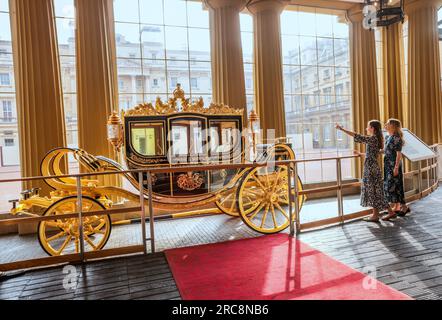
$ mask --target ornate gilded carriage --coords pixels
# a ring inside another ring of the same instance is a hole
[[[212,104],[206,108],[202,98],[192,103],[186,98],[179,84],[172,97],[166,104],[158,98],[154,104],[149,103],[140,105],[119,115],[113,112],[108,122],[108,139],[118,153],[123,153],[127,168],[115,161],[102,156],[94,156],[81,149],[61,148],[50,151],[41,162],[42,176],[62,175],[61,164],[63,157],[69,155],[74,157],[83,169],[90,173],[109,171],[120,172],[130,169],[144,169],[181,167],[180,172],[160,173],[152,174],[152,198],[148,199],[147,174],[143,173],[143,192],[146,200],[151,201],[156,215],[186,210],[185,215],[190,215],[194,212],[213,212],[215,208],[222,213],[241,218],[244,223],[254,230],[266,234],[279,232],[289,227],[289,180],[292,187],[296,182],[301,190],[302,183],[285,164],[255,168],[225,169],[212,169],[212,164],[241,164],[255,161],[268,162],[295,158],[291,145],[284,139],[278,139],[269,144],[256,144],[256,128],[244,134],[243,110],[234,109],[224,105]],[[56,215],[61,217],[57,220],[40,222],[38,229],[39,240],[43,249],[50,255],[59,255],[79,251],[79,219],[74,217],[65,220],[62,215],[78,212],[77,193],[77,181],[72,178],[51,178],[45,180],[54,190],[49,197],[41,197],[36,190],[24,191],[22,199],[14,201],[13,214],[40,215],[34,213],[36,208],[43,209],[42,215]],[[135,201],[139,200],[139,195],[120,187],[105,185],[98,180],[82,179],[82,213],[110,209],[114,204],[112,198],[125,199]],[[84,241],[89,250],[99,250],[104,247],[110,236],[112,222],[108,215],[89,215],[82,220]],[[139,189],[139,172],[123,175],[135,188]],[[200,171],[187,171],[188,166],[202,166]],[[305,200],[302,196],[297,199],[300,208]],[[251,122],[255,120],[252,113]]]

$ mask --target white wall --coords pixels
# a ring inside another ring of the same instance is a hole
[[[20,164],[19,151],[19,147],[20,146],[17,145],[8,147],[4,146],[2,147],[2,151],[3,165],[6,166],[17,166]]]

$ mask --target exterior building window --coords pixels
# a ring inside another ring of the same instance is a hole
[[[15,144],[14,139],[9,138],[5,138],[7,139],[4,139],[4,143],[5,147],[13,147]]]
[[[283,60],[284,90],[285,96],[291,98],[284,101],[294,103],[294,108],[286,108],[286,120],[287,136],[291,138],[297,158],[302,159],[332,157],[352,154],[353,147],[351,139],[344,137],[339,143],[333,126],[335,122],[339,122],[347,128],[351,128],[351,94],[350,87],[345,84],[350,83],[349,32],[349,26],[344,22],[345,12],[324,13],[319,9],[306,8],[301,6],[291,5],[286,8],[281,15],[281,29]],[[299,174],[305,183],[314,183],[336,180],[336,173],[335,164],[329,161],[307,163],[299,165]],[[351,161],[342,161],[343,178],[351,178]]]
[[[131,108],[140,103],[153,102],[158,96],[165,102],[171,95],[179,82],[187,97],[194,100],[202,96],[206,105],[211,103],[212,96],[211,73],[211,53],[209,23],[209,12],[204,6],[202,1],[188,0],[114,0],[114,17],[116,37],[117,71],[119,81],[124,85],[120,85],[119,98],[120,109]],[[153,79],[145,82],[141,86],[136,84],[136,78]],[[197,79],[197,86],[193,86],[193,78]]]
[[[11,83],[9,73],[0,73],[0,85],[5,86],[9,86]]]
[[[196,78],[191,78],[191,88],[194,89],[198,88],[198,79]]]
[[[6,122],[11,122],[13,117],[12,106],[12,102],[10,101],[2,101],[3,109],[3,120]]]

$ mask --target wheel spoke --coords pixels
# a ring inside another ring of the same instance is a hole
[[[259,227],[263,228],[266,221],[267,215],[267,214],[269,210],[270,203],[267,203],[266,207],[264,211],[263,217],[261,222],[261,226]]]
[[[56,255],[60,255],[62,252],[66,247],[69,243],[71,241],[72,237],[73,236],[69,235],[64,242],[58,251],[56,251]]]
[[[276,221],[276,217],[275,213],[274,206],[275,205],[271,204],[271,208],[272,218],[274,225],[275,228],[279,227],[278,226]]]
[[[231,197],[233,193],[230,193],[222,199],[222,200],[218,203],[222,205],[225,201]]]
[[[235,193],[233,196],[232,204],[231,202],[230,212],[231,210],[232,212],[236,203],[236,197],[237,197]]]
[[[97,247],[87,235],[84,235],[84,237],[86,241],[94,250],[94,251],[97,250]]]
[[[254,213],[250,216],[249,221],[252,221],[265,205],[265,202],[262,202],[256,210],[254,210]]]
[[[258,184],[264,192],[266,192],[266,188],[255,174],[251,177],[258,183]]]
[[[287,213],[279,204],[280,203],[275,203],[275,205],[278,209],[286,218],[288,220],[290,219]]]
[[[52,241],[60,238],[65,235],[66,235],[66,232],[65,231],[61,231],[61,232],[49,238],[47,238],[47,242],[51,242]]]

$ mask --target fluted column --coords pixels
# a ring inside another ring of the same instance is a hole
[[[390,118],[396,118],[404,122],[404,106],[402,96],[402,82],[401,57],[403,56],[401,51],[402,33],[402,23],[398,23],[382,29],[383,45],[383,58],[384,106],[382,111],[381,109],[382,120],[386,121]]]
[[[409,129],[416,133],[422,140],[429,144],[437,143],[442,141],[441,94],[441,86],[440,81],[441,77],[439,45],[437,20],[437,14],[438,8],[442,5],[442,1],[438,0],[413,0],[406,2],[405,6],[409,24],[408,65],[408,93],[409,97],[408,106],[408,125]]]
[[[275,137],[283,137],[286,135],[283,82],[282,57],[282,53],[280,27],[280,14],[288,2],[280,0],[253,0],[248,3],[247,7],[254,17],[254,70],[255,102],[258,115],[260,116],[261,126],[264,131],[268,129],[275,129]]]
[[[246,109],[246,96],[243,59],[239,13],[245,6],[247,0],[204,0],[210,12],[211,48],[213,101],[216,103],[223,103],[235,108],[242,108]]]
[[[54,21],[52,0],[10,0],[15,70],[18,122],[20,141],[20,151],[21,173],[23,177],[40,176],[40,163],[47,152],[54,148],[66,146],[64,117],[56,32]],[[43,182],[24,183],[23,188],[42,187],[42,194],[48,194],[50,188]]]
[[[351,66],[353,118],[353,130],[364,135],[368,121],[375,119],[380,119],[376,57],[376,48],[374,32],[365,29],[362,24],[363,18],[361,5],[357,6],[348,11],[348,17],[350,21],[350,56]],[[361,171],[360,162],[355,161],[354,176],[359,177]],[[355,149],[362,152],[364,147],[360,144],[355,144]]]

